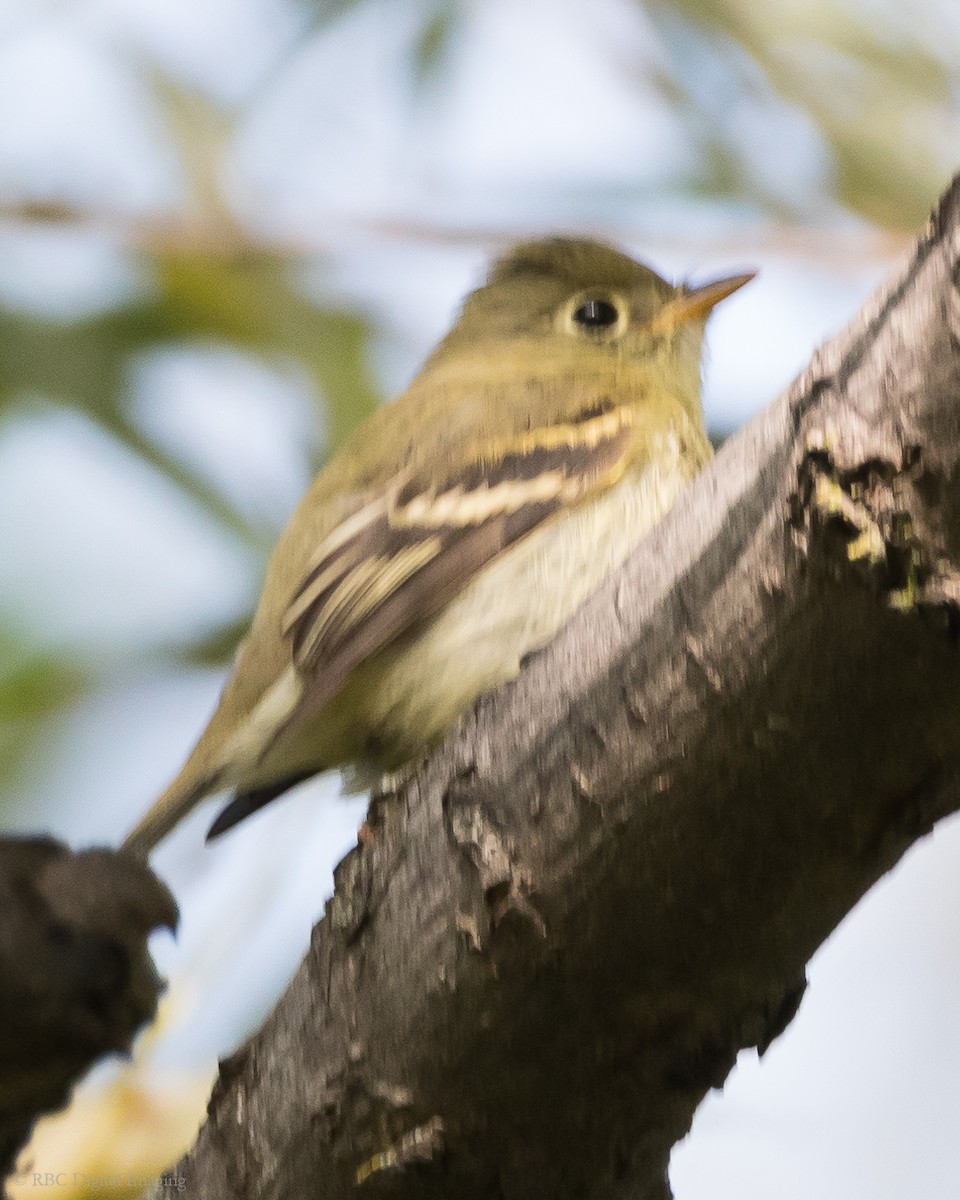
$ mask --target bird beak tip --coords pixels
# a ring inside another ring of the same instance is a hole
[[[681,299],[684,316],[691,318],[706,315],[718,304],[749,283],[756,277],[758,271],[753,270],[725,277],[700,286],[685,292]]]
[[[660,331],[665,331],[696,320],[704,321],[715,306],[754,279],[758,272],[751,271],[725,277],[694,288],[679,287],[674,296],[654,319],[650,327]]]

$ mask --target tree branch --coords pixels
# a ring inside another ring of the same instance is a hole
[[[960,806],[960,705],[956,704],[960,584],[960,178],[948,190],[905,269],[814,361],[787,393],[731,442],[626,565],[510,687],[482,702],[404,791],[375,802],[372,837],[339,864],[335,891],[297,975],[258,1035],[223,1066],[204,1129],[178,1172],[203,1200],[357,1196],[485,1198],[667,1197],[667,1160],[706,1091],[722,1084],[742,1047],[769,1045],[797,1012],[809,957],[862,895],[936,820]]]
[[[117,852],[103,849],[74,852],[50,838],[0,837],[0,1193],[6,1195],[1,1181],[13,1171],[16,1156],[40,1114],[65,1105],[72,1084],[92,1063],[106,1053],[128,1052],[138,1027],[155,1017],[161,986],[147,950],[147,936],[158,926],[176,927],[177,909],[169,892],[143,865]]]

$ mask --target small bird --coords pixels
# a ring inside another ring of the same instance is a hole
[[[477,698],[517,675],[524,656],[545,645],[603,579],[620,564],[711,457],[700,401],[702,340],[709,312],[754,276],[740,273],[699,287],[676,286],[607,244],[552,237],[520,244],[493,264],[485,283],[466,298],[459,317],[404,393],[361,425],[311,484],[270,558],[261,599],[214,714],[182,769],[125,840],[125,849],[143,857],[205,796],[227,790],[234,795],[207,834],[215,837],[301,781],[328,769],[350,766],[374,778],[418,759]]]

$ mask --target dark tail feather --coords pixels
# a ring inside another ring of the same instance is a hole
[[[233,827],[298,784],[313,776],[314,772],[304,772],[272,784],[246,791],[235,796],[220,813],[211,826],[206,836],[206,841],[214,840]]]

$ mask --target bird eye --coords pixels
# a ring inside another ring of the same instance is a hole
[[[606,300],[593,298],[586,300],[575,309],[572,315],[573,321],[584,328],[592,330],[600,330],[609,328],[617,323],[619,319],[619,311],[615,305]]]

